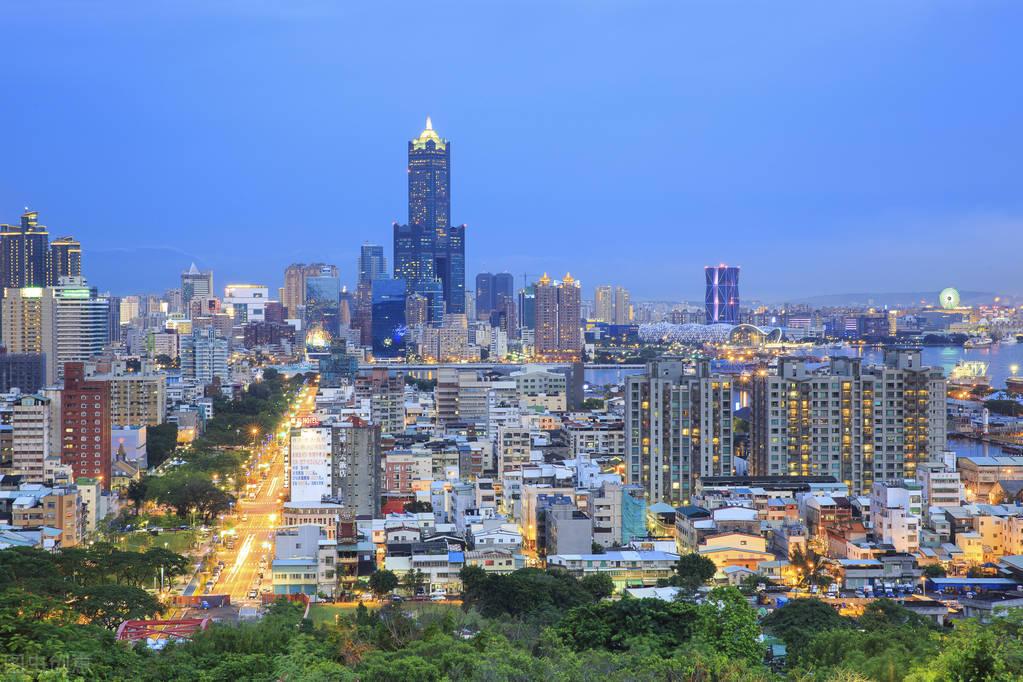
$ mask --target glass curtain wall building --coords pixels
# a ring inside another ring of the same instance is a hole
[[[739,267],[723,265],[705,267],[706,288],[705,301],[706,324],[724,323],[733,324],[739,324]]]

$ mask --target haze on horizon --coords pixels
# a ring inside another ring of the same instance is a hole
[[[625,285],[636,299],[702,300],[702,266],[721,262],[742,265],[742,297],[775,300],[851,292],[936,292],[944,287],[1021,294],[1023,95],[1017,85],[1023,55],[1017,45],[1023,10],[1019,3],[883,2],[803,3],[576,2],[351,4],[330,2],[63,2],[3,4],[0,25],[7,56],[1,79],[8,99],[0,114],[5,163],[0,166],[0,222],[15,222],[24,205],[36,210],[53,235],[73,234],[83,242],[85,275],[99,288],[122,294],[170,289],[192,260],[215,271],[217,288],[232,281],[258,281],[276,289],[288,262],[333,261],[351,285],[358,248],[364,240],[383,245],[391,262],[391,221],[406,221],[406,145],[431,115],[437,132],[452,143],[452,221],[467,224],[467,287],[480,270],[559,276],[570,270],[587,288],[606,283]]]

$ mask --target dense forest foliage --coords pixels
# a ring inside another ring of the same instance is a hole
[[[162,550],[132,554],[101,545],[51,554],[35,550],[0,551],[0,637],[4,680],[194,680],[235,682],[239,680],[428,682],[445,680],[674,681],[762,682],[785,680],[839,682],[874,680],[879,682],[1002,681],[1023,679],[1023,619],[1012,615],[988,625],[963,620],[953,629],[939,629],[894,602],[879,600],[857,618],[840,617],[830,606],[813,599],[794,600],[761,621],[747,599],[735,588],[715,588],[698,599],[674,600],[609,599],[606,579],[577,580],[561,572],[527,569],[499,577],[468,568],[463,576],[468,588],[463,606],[419,609],[401,603],[370,609],[362,605],[320,626],[303,617],[304,605],[284,602],[275,603],[261,621],[236,625],[216,624],[190,641],[173,644],[159,652],[114,641],[113,630],[121,620],[158,614],[163,608],[145,589],[160,571],[175,573],[185,569],[184,559]],[[764,664],[768,641],[785,641],[789,654],[785,669]]]

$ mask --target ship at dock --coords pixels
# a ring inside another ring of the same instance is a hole
[[[990,385],[990,377],[988,373],[988,363],[981,361],[972,361],[960,360],[952,369],[949,376],[948,383],[950,387],[970,389],[977,387],[985,387]]]

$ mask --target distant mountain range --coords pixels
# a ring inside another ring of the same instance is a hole
[[[925,304],[938,304],[938,291],[926,292],[882,293],[854,293],[821,295],[799,298],[785,299],[785,303],[810,305],[816,307],[870,306],[881,307],[902,307]],[[992,302],[995,294],[991,292],[965,291],[960,291],[960,300],[963,305],[975,305]]]

